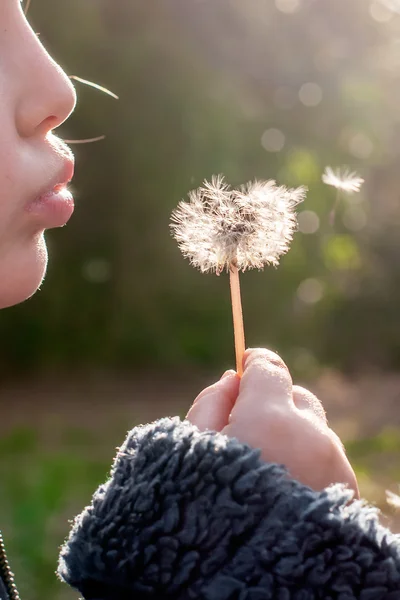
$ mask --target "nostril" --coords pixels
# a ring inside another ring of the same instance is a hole
[[[45,135],[50,131],[57,127],[59,121],[55,115],[52,115],[47,117],[38,125],[36,129],[36,133],[44,134]]]

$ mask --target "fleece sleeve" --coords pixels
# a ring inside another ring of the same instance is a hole
[[[68,539],[61,550],[58,573],[61,578],[79,591],[86,600],[160,599],[245,600],[400,600],[400,538],[378,524],[376,511],[359,502],[350,502],[352,494],[338,485],[317,493],[289,478],[283,467],[262,462],[257,451],[215,432],[200,432],[188,422],[173,418],[161,420],[132,430],[116,456],[109,480],[96,491],[91,502],[75,520]]]

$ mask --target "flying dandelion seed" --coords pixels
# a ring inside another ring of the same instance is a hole
[[[347,168],[337,169],[334,171],[329,165],[325,170],[322,176],[322,180],[325,184],[336,188],[337,192],[335,202],[330,214],[330,222],[333,227],[334,224],[336,213],[340,200],[340,193],[343,192],[349,194],[359,192],[364,181],[356,172],[352,172]]]
[[[115,99],[119,100],[118,96],[103,86],[100,85],[93,82],[74,75],[70,75],[69,78],[100,91],[114,98]],[[64,142],[68,144],[83,144],[92,143],[104,140],[106,137],[104,134],[99,136],[82,139],[64,139]]]
[[[83,84],[98,90],[105,94],[110,96],[118,100],[119,98],[117,95],[108,89],[96,83],[74,75],[70,75],[69,78],[77,81]]]
[[[325,184],[335,187],[335,188],[343,191],[349,193],[359,192],[364,181],[356,172],[350,172],[350,170],[346,168],[334,170],[330,167],[326,167],[322,179]]]
[[[105,135],[101,135],[93,138],[79,139],[63,139],[64,142],[68,144],[81,144],[92,143],[104,140],[106,137]]]
[[[288,251],[297,223],[295,207],[305,199],[306,188],[289,189],[283,186],[277,186],[274,181],[258,181],[250,182],[238,189],[232,189],[225,181],[222,175],[212,177],[211,182],[204,181],[203,186],[189,193],[189,202],[182,201],[172,213],[171,228],[183,255],[202,272],[214,272],[218,275],[225,270],[230,273],[230,279],[235,336],[236,359],[238,373],[242,374],[242,359],[245,348],[239,277],[239,272],[254,268],[263,269],[265,265],[278,265],[280,257]]]

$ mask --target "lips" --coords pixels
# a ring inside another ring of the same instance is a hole
[[[45,188],[31,201],[27,204],[26,209],[30,216],[34,218],[39,226],[44,229],[56,228],[64,226],[68,221],[72,215],[74,210],[74,202],[72,194],[67,188],[68,183],[72,180],[74,172],[74,165],[73,161],[68,159],[63,163],[62,167],[51,183]]]

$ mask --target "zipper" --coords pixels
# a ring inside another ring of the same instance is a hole
[[[21,600],[14,582],[14,577],[9,565],[6,553],[5,548],[3,537],[0,531],[0,577],[5,585],[9,600]]]

